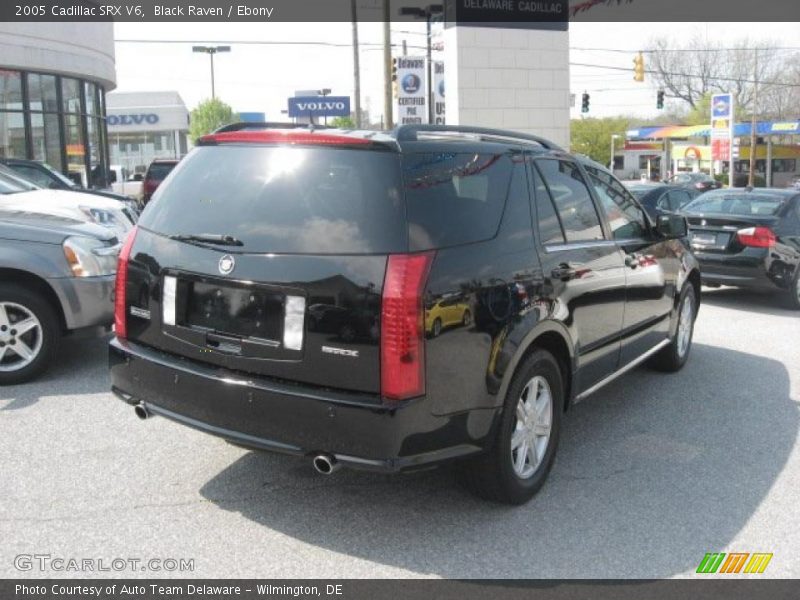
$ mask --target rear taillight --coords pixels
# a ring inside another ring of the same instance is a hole
[[[736,236],[738,240],[742,245],[750,247],[770,248],[776,245],[776,237],[773,231],[766,227],[749,227],[751,228],[742,229],[737,232]]]
[[[128,234],[118,258],[115,285],[115,294],[114,317],[115,333],[118,338],[127,338],[126,300],[126,290],[128,271],[128,262],[138,227],[134,227]]]
[[[401,400],[425,394],[424,318],[422,296],[433,258],[432,253],[389,256],[382,298],[381,331],[381,392],[383,397],[392,400]]]

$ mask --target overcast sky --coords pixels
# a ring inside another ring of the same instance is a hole
[[[210,94],[209,57],[191,52],[192,43],[231,42],[233,52],[215,57],[217,96],[233,106],[235,111],[265,111],[268,119],[280,119],[288,97],[296,90],[331,88],[334,95],[353,95],[353,77],[350,23],[140,23],[116,23],[115,28],[118,91],[178,90],[190,109]],[[747,37],[754,42],[767,41],[774,45],[797,45],[797,23],[571,23],[570,28],[570,62],[629,67],[627,72],[572,66],[571,91],[579,96],[571,116],[580,116],[580,94],[585,90],[591,94],[591,116],[626,114],[643,117],[657,114],[655,90],[651,82],[637,83],[632,80],[632,61],[636,51],[650,47],[650,40],[656,36],[668,36],[679,44],[698,32],[711,40],[730,41]],[[382,111],[381,89],[382,77],[382,25],[378,23],[360,23],[362,86],[362,104],[376,116]],[[423,24],[392,23],[393,45],[406,39],[410,54],[424,52],[425,37]],[[296,44],[250,45],[244,41],[292,42],[323,42],[330,45],[300,45]],[[122,40],[178,40],[186,43],[131,43]],[[601,49],[626,50],[631,52],[608,52]]]

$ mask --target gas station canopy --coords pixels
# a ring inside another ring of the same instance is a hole
[[[685,139],[695,137],[709,137],[711,130],[711,124],[690,126],[679,125],[661,126],[651,126],[628,130],[625,137],[630,140],[677,139]],[[756,135],[800,135],[800,120],[796,121],[764,122],[756,123]],[[745,137],[751,135],[751,122],[735,123],[733,133],[735,137]]]

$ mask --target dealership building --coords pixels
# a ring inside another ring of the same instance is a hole
[[[149,92],[114,93],[107,96],[107,122],[111,164],[121,166],[131,173],[143,173],[154,158],[181,158],[188,151],[189,112],[179,93],[175,91]]]
[[[105,124],[106,94],[116,86],[113,28],[112,23],[20,23],[0,22],[0,157],[18,157],[44,161],[85,185],[100,186],[105,182],[109,156]]]

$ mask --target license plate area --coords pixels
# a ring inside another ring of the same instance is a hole
[[[730,238],[730,234],[717,232],[696,231],[691,233],[690,242],[692,247],[701,250],[724,250],[728,245]]]
[[[282,336],[284,294],[274,290],[252,285],[237,285],[227,281],[207,280],[195,280],[179,277],[176,298],[176,325],[210,331],[231,336],[264,340],[280,340]]]

